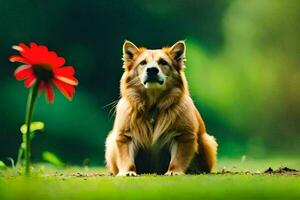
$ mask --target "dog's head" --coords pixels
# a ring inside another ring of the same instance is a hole
[[[126,77],[126,83],[128,87],[134,87],[137,89],[145,91],[150,90],[163,91],[182,83],[181,76],[181,71],[184,67],[185,57],[185,41],[179,41],[171,47],[166,47],[159,49],[152,50],[144,48],[139,48],[130,41],[125,41],[123,48],[123,58]]]

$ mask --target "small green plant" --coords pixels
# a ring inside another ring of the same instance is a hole
[[[47,151],[46,151],[44,152],[43,152],[42,156],[43,160],[44,160],[57,167],[64,167],[65,165],[58,156],[51,152]]]
[[[23,157],[25,151],[26,145],[24,142],[25,141],[24,137],[26,137],[27,129],[27,124],[23,124],[20,128],[20,132],[22,133],[23,141],[20,146],[19,148],[17,160],[17,166],[20,166],[21,161]],[[31,122],[30,131],[31,132],[30,139],[31,140],[33,139],[36,133],[43,131],[45,126],[43,122],[39,121],[35,121],[37,122]]]

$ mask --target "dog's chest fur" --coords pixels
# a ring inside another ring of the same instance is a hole
[[[152,148],[155,146],[163,146],[171,142],[173,138],[177,135],[176,131],[172,129],[174,125],[176,118],[173,112],[160,111],[157,107],[152,107],[146,112],[141,113],[138,115],[132,115],[131,117],[129,131],[132,135],[133,141],[139,146],[147,148]]]
[[[149,111],[149,121],[152,125],[154,127],[158,116],[159,114],[159,110],[156,106],[152,106]]]

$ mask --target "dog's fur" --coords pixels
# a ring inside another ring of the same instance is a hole
[[[105,156],[108,169],[113,175],[124,176],[133,176],[139,173],[154,173],[170,175],[181,175],[187,173],[210,173],[216,162],[217,144],[214,138],[206,133],[205,125],[190,96],[186,79],[183,70],[185,67],[185,45],[184,41],[177,42],[173,46],[155,50],[149,50],[145,48],[139,48],[129,41],[125,41],[123,48],[124,73],[121,79],[121,98],[118,103],[116,109],[116,116],[113,128],[109,134],[106,141],[106,152]],[[148,69],[153,67],[158,69],[158,73],[151,81],[147,82]]]

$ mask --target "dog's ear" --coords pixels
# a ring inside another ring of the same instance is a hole
[[[177,42],[171,47],[170,46],[169,53],[170,55],[173,59],[179,63],[184,63],[185,59],[186,46],[184,41],[182,40]]]
[[[127,40],[126,39],[123,45],[123,61],[130,61],[134,58],[134,54],[135,56],[139,51],[138,47],[136,46],[131,42]]]

